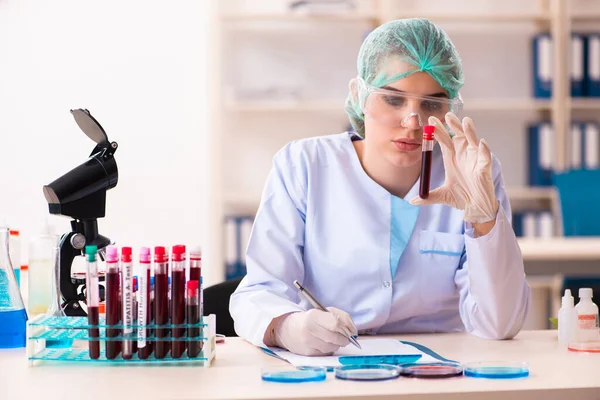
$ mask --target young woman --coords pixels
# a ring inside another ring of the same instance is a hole
[[[526,316],[531,293],[525,278],[522,256],[510,222],[511,214],[500,165],[484,140],[478,140],[472,119],[459,119],[462,103],[458,92],[464,83],[460,59],[454,46],[444,32],[424,18],[392,21],[377,28],[365,40],[358,55],[358,76],[351,80],[346,109],[355,132],[298,140],[286,145],[274,158],[246,251],[247,275],[231,298],[230,309],[238,335],[257,345],[278,346],[303,355],[327,355],[348,344],[348,334],[468,331],[483,338],[498,339],[510,338],[518,333]],[[419,197],[423,125],[434,125],[437,144],[432,152],[431,193],[426,200]],[[292,284],[298,279],[330,312],[313,309]]]

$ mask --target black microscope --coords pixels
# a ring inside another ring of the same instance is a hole
[[[116,142],[110,142],[103,128],[85,108],[70,111],[79,127],[96,145],[87,161],[68,172],[43,188],[44,195],[49,205],[50,214],[67,216],[71,218],[71,231],[62,235],[60,241],[60,269],[59,290],[64,300],[62,306],[67,316],[87,316],[80,303],[86,301],[84,281],[73,278],[71,269],[75,257],[84,255],[85,245],[97,245],[100,258],[104,259],[105,248],[111,241],[98,233],[97,219],[105,216],[106,192],[116,186],[118,181],[118,172],[114,154],[118,146]],[[101,300],[105,297],[100,290]]]

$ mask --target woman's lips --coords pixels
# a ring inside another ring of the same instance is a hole
[[[402,139],[400,140],[394,140],[393,143],[398,150],[403,151],[414,151],[420,148],[421,147],[421,143],[417,141],[410,139]]]

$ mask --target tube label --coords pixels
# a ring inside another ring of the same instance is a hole
[[[148,321],[146,319],[147,314],[146,313],[148,298],[147,299],[148,284],[145,271],[138,276],[139,282],[138,280],[139,285],[138,292],[139,296],[138,307],[138,327],[137,331],[138,341],[138,347],[143,349],[146,345],[146,326]]]

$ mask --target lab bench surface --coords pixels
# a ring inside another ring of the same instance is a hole
[[[393,337],[423,344],[445,357],[463,362],[478,361],[527,361],[530,365],[531,372],[528,378],[509,380],[491,380],[463,377],[440,380],[421,380],[401,377],[395,380],[374,382],[355,382],[338,380],[329,372],[325,382],[297,384],[283,384],[263,382],[260,377],[261,367],[269,365],[284,365],[283,361],[271,357],[239,338],[227,338],[225,344],[218,345],[216,360],[212,367],[110,366],[103,365],[45,364],[29,367],[24,350],[0,350],[0,399],[13,400],[62,400],[76,395],[89,400],[126,399],[186,399],[349,399],[484,399],[489,400],[512,398],[519,399],[600,399],[600,354],[586,354],[570,352],[557,342],[557,331],[523,331],[514,340],[494,341],[481,339],[465,333],[444,334],[398,335]]]

